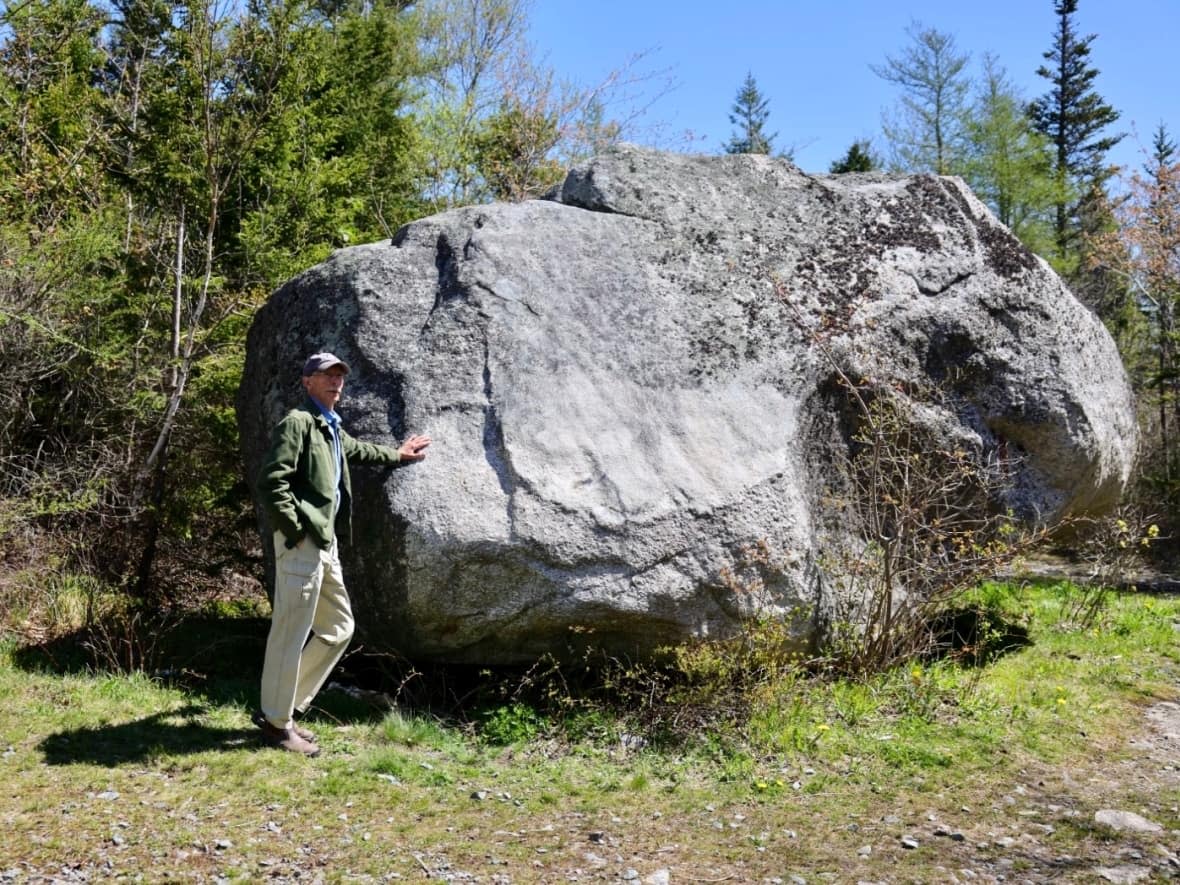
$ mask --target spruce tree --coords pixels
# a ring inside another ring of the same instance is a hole
[[[1032,102],[1028,111],[1035,128],[1049,139],[1054,149],[1054,168],[1059,194],[1055,208],[1055,235],[1058,259],[1066,269],[1077,252],[1076,242],[1080,231],[1079,211],[1081,199],[1092,199],[1112,172],[1105,165],[1105,154],[1121,140],[1122,134],[1103,135],[1104,130],[1119,119],[1119,112],[1104,101],[1093,87],[1099,71],[1090,65],[1090,47],[1097,35],[1078,36],[1073,23],[1079,0],[1054,0],[1058,23],[1052,48],[1042,55],[1049,64],[1038,67],[1037,73],[1053,84],[1049,92]]]
[[[1158,180],[1166,169],[1177,164],[1177,144],[1168,133],[1166,125],[1161,121],[1153,135],[1152,146],[1152,154],[1149,163],[1144,166],[1144,171],[1149,175]]]
[[[866,139],[854,141],[843,157],[831,163],[830,172],[836,174],[855,172],[866,172],[878,169],[881,165],[872,151],[870,142]]]
[[[739,90],[729,118],[731,123],[739,128],[732,136],[724,148],[725,152],[731,154],[744,154],[748,153],[767,154],[771,152],[773,139],[777,137],[777,133],[767,134],[764,128],[769,115],[768,106],[769,100],[763,96],[758,88],[753,74],[748,72],[742,86]]]

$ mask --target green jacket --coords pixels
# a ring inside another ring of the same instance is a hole
[[[335,530],[335,461],[330,424],[310,397],[300,407],[290,410],[275,428],[269,452],[263,463],[258,483],[259,495],[272,527],[282,532],[290,548],[306,535],[310,535],[317,545],[325,549],[330,546]],[[351,491],[349,462],[385,464],[397,464],[401,457],[395,448],[356,441],[341,428],[339,432],[343,457],[340,509],[347,532],[351,530]]]

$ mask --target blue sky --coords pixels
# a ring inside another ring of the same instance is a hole
[[[646,53],[634,68],[640,72],[666,71],[675,85],[658,99],[662,78],[652,77],[642,87],[652,103],[634,140],[681,150],[718,153],[733,131],[727,115],[747,71],[752,72],[769,103],[768,131],[778,132],[775,147],[796,146],[795,160],[805,171],[824,171],[856,138],[871,137],[881,146],[881,113],[896,102],[896,88],[878,78],[868,67],[902,51],[910,40],[904,31],[913,20],[953,35],[959,51],[971,53],[971,74],[976,75],[984,52],[994,54],[1028,99],[1046,92],[1050,82],[1034,75],[1057,27],[1052,0],[991,0],[981,3],[949,3],[944,0],[846,0],[834,3],[794,0],[731,0],[727,3],[698,0],[533,0],[530,39],[537,53],[563,78],[592,87],[638,53]],[[1122,116],[1115,128],[1128,136],[1110,155],[1111,161],[1138,166],[1161,120],[1180,143],[1180,0],[1081,0],[1075,21],[1079,34],[1098,34],[1091,46],[1091,63],[1101,71],[1095,88]]]

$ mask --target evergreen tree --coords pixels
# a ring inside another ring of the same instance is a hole
[[[881,164],[872,151],[870,143],[866,138],[852,142],[845,155],[840,159],[832,162],[830,166],[830,172],[836,174],[873,171],[879,168]]]
[[[0,35],[4,36],[0,60],[0,197],[5,218],[25,217],[49,230],[65,219],[62,213],[97,205],[103,152],[107,143],[100,124],[105,111],[103,97],[92,88],[93,71],[104,59],[99,41],[103,20],[102,12],[84,0],[35,0],[5,8],[0,19]]]
[[[739,90],[729,118],[731,123],[739,128],[724,147],[725,152],[729,154],[769,154],[772,149],[772,143],[777,133],[767,134],[764,129],[769,115],[768,106],[769,100],[763,96],[758,88],[753,74],[748,72],[742,86]]]
[[[1057,179],[1054,227],[1056,252],[1059,267],[1067,272],[1077,266],[1078,254],[1077,240],[1081,230],[1079,214],[1082,199],[1097,199],[1095,188],[1100,189],[1112,173],[1105,165],[1105,154],[1121,140],[1122,134],[1103,135],[1104,130],[1118,120],[1120,113],[1103,100],[1093,87],[1099,72],[1089,64],[1090,45],[1098,35],[1078,36],[1073,23],[1079,0],[1054,0],[1058,23],[1052,47],[1042,55],[1049,64],[1040,66],[1036,73],[1052,83],[1050,91],[1032,102],[1028,111],[1035,128],[1049,139],[1053,147],[1054,173]]]
[[[405,222],[428,211],[421,195],[422,176],[421,135],[410,107],[416,96],[415,80],[427,67],[418,50],[418,19],[390,1],[337,7],[331,22],[288,13],[295,4],[274,3],[272,28],[280,28],[290,45],[273,85],[267,86],[262,65],[252,91],[271,90],[273,109],[242,169],[240,199],[231,207],[240,240],[230,250],[243,281],[268,289],[310,265],[326,258],[332,249],[388,236]]]
[[[0,392],[0,464],[22,464],[21,483],[2,486],[19,507],[0,501],[18,527],[25,518],[70,515],[76,538],[86,529],[106,532],[103,544],[77,544],[96,551],[97,566],[158,601],[157,553],[192,533],[233,535],[243,506],[233,405],[250,305],[285,278],[351,240],[375,240],[422,211],[415,119],[406,110],[418,77],[416,17],[398,0],[338,4],[329,19],[309,0],[253,0],[241,5],[211,0],[118,0],[105,11],[89,0],[35,0],[0,15],[0,371],[19,371],[36,382]]]
[[[1153,135],[1152,146],[1152,153],[1148,163],[1144,167],[1144,171],[1155,180],[1159,181],[1169,167],[1173,166],[1177,161],[1177,143],[1170,137],[1165,124],[1161,121]]]
[[[49,507],[64,519],[93,505],[122,453],[102,436],[114,424],[111,410],[94,406],[106,391],[107,363],[114,355],[104,339],[121,320],[105,311],[108,299],[120,292],[118,223],[111,200],[112,189],[106,177],[110,147],[105,99],[93,86],[94,72],[104,62],[101,44],[102,12],[83,0],[40,0],[6,7],[0,14],[0,372],[26,380],[0,389],[0,474],[8,499],[0,506],[17,526],[22,518],[36,519]]]
[[[931,172],[941,175],[955,174],[962,149],[970,81],[965,71],[970,55],[958,53],[953,36],[913,22],[906,32],[912,41],[899,57],[887,57],[884,65],[869,67],[881,78],[900,87],[902,92],[896,116],[884,118],[884,131],[893,151],[893,165],[906,172]]]

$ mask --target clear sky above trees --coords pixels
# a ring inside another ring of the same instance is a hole
[[[534,0],[531,39],[560,75],[590,84],[626,62],[634,53],[648,51],[639,64],[649,70],[668,69],[680,85],[656,101],[646,116],[648,124],[664,123],[658,131],[636,132],[629,137],[684,150],[719,153],[730,135],[729,113],[735,92],[750,71],[772,108],[768,125],[778,133],[777,148],[795,147],[796,162],[809,171],[825,171],[857,139],[880,136],[882,110],[895,103],[897,91],[869,70],[905,45],[905,30],[914,20],[954,35],[959,51],[971,53],[970,72],[977,77],[984,52],[993,53],[1030,100],[1044,91],[1045,83],[1035,74],[1055,30],[1052,0],[999,0],[986,4],[948,4],[932,0],[890,3],[849,0],[835,9],[818,3],[745,0],[725,6],[652,0],[641,4],[602,0],[589,15],[574,0]],[[1078,12],[1079,32],[1099,34],[1092,47],[1091,63],[1101,71],[1096,88],[1122,115],[1119,126],[1131,134],[1110,155],[1113,162],[1138,165],[1160,120],[1180,132],[1180,92],[1174,89],[1174,53],[1180,42],[1180,9],[1174,0],[1081,0]]]

